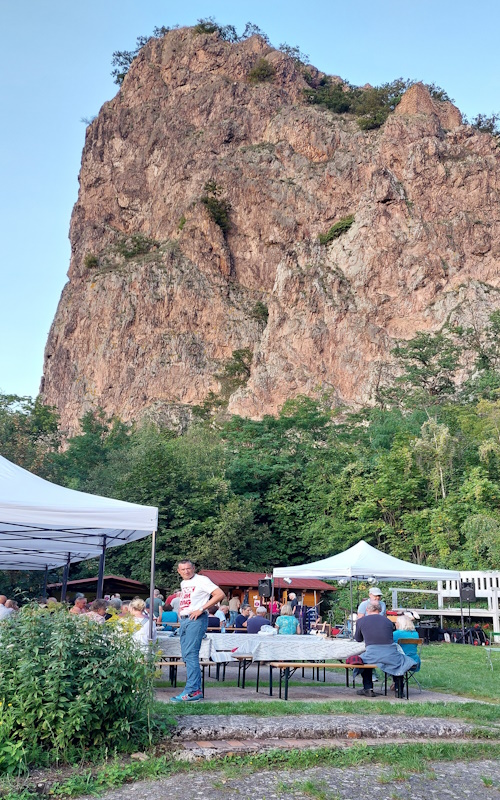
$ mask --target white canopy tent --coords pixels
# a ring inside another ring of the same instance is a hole
[[[350,582],[351,606],[351,620],[353,615],[352,580],[374,578],[378,581],[413,580],[421,581],[460,580],[460,575],[458,571],[429,567],[404,561],[382,552],[371,546],[366,541],[362,540],[357,544],[334,556],[307,564],[290,567],[281,567],[273,569],[273,577],[288,578],[298,577],[305,578],[335,579],[348,578]]]
[[[107,548],[125,544],[153,534],[151,574],[154,583],[154,556],[158,514],[157,508],[139,505],[109,498],[87,494],[53,484],[17,466],[0,456],[0,570],[46,570],[66,566],[66,582],[69,564],[97,556],[101,558],[99,572],[104,574],[104,557]]]
[[[366,579],[374,576],[378,581],[401,580],[436,581],[441,580],[460,580],[460,573],[456,571],[424,566],[407,562],[384,553],[371,546],[366,541],[362,540],[357,544],[338,554],[325,559],[298,566],[274,568],[272,576],[283,578],[303,577],[327,579],[346,578],[353,578]]]

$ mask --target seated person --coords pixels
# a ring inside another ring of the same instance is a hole
[[[380,614],[386,614],[386,605],[382,599],[382,593],[380,589],[375,587],[369,589],[369,598],[361,602],[357,609],[358,618],[364,616],[366,613],[366,608],[369,603],[374,604],[378,604],[381,609]]]
[[[83,596],[75,598],[74,605],[70,608],[69,613],[78,615],[83,614],[87,612],[87,598]]]
[[[235,628],[235,633],[247,633],[247,623],[250,616],[252,612],[252,610],[249,604],[243,604],[240,609],[240,612],[237,616],[234,624]]]
[[[402,683],[404,674],[416,663],[413,659],[403,654],[393,640],[394,625],[381,612],[380,605],[368,603],[365,616],[357,620],[355,636],[356,641],[365,643],[366,650],[361,656],[362,662],[374,664],[388,674],[395,677],[395,686],[398,696],[402,696]],[[358,694],[374,698],[372,670],[362,668],[363,690],[358,690]]]
[[[300,633],[300,627],[298,619],[294,615],[293,610],[290,604],[286,604],[281,607],[280,616],[276,619],[275,626],[278,630],[278,635],[290,635]]]
[[[260,631],[262,627],[267,626],[273,627],[270,621],[266,616],[267,610],[265,606],[258,606],[256,609],[256,615],[252,617],[247,620],[247,632],[252,634],[256,634]]]
[[[220,619],[216,615],[218,608],[216,604],[208,608],[208,622],[207,629],[214,628],[220,629],[220,625],[221,623]]]
[[[225,627],[227,623],[227,615],[229,611],[229,606],[226,604],[219,604],[219,608],[216,610],[215,615],[220,621],[221,628]]]
[[[85,619],[96,622],[104,624],[107,611],[108,601],[101,599],[96,599],[91,603],[90,607],[90,611],[85,615]]]
[[[163,606],[163,610],[161,618],[161,624],[164,630],[169,631],[173,631],[174,629],[170,623],[178,623],[178,615],[173,609],[172,604],[167,603]]]
[[[407,614],[397,616],[395,621],[396,629],[393,633],[393,638],[394,642],[399,643],[399,639],[419,639],[419,635],[415,629],[412,619]],[[420,657],[418,654],[418,646],[415,644],[403,644],[405,645],[400,645],[406,655],[413,659],[416,663],[416,665],[412,672],[420,671],[421,661]]]

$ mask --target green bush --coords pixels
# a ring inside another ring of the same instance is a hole
[[[97,267],[98,265],[98,259],[95,255],[91,253],[87,253],[84,258],[84,265],[86,269],[93,269]]]
[[[273,65],[264,58],[260,58],[248,74],[248,80],[252,83],[271,82],[274,78],[276,71]]]
[[[267,324],[269,314],[268,307],[261,301],[257,301],[254,306],[251,312],[251,317],[256,321],[265,325]]]
[[[333,225],[326,234],[320,234],[319,237],[320,244],[324,245],[339,237],[351,227],[354,221],[354,215],[350,215],[343,218]]]
[[[204,189],[205,194],[201,196],[201,201],[206,207],[209,214],[213,220],[221,229],[224,235],[229,231],[231,226],[230,219],[231,204],[227,199],[219,197],[223,190],[215,181],[211,180],[205,184]]]
[[[147,726],[149,709],[152,702],[154,665],[146,662],[131,639],[131,635],[116,623],[102,625],[71,615],[62,607],[54,611],[27,606],[15,617],[2,622],[0,629],[0,642],[2,657],[0,663],[0,773],[19,773],[28,765],[50,763],[54,758],[68,760],[77,754],[80,759],[86,750],[105,746],[120,749],[147,743]]]
[[[127,259],[134,258],[148,253],[159,244],[156,240],[148,237],[141,233],[136,233],[128,236],[123,236],[117,245],[116,250]]]
[[[344,83],[333,82],[331,78],[326,75],[317,85],[303,91],[308,103],[321,105],[338,114],[350,113],[357,117],[359,127],[363,130],[375,129],[380,127],[399,103],[405,91],[414,84],[414,80],[399,78],[377,87],[368,87],[363,89]],[[434,84],[424,84],[433,98],[439,101],[451,100],[446,92]]]

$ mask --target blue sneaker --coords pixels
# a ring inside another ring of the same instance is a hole
[[[176,702],[196,701],[200,701],[204,699],[202,691],[197,691],[192,693],[182,694],[178,695],[171,698],[171,702],[178,703]]]

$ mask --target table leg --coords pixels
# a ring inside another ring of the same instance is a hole
[[[257,694],[259,690],[260,672],[260,661],[258,661],[257,664],[257,669],[256,688],[256,692]]]
[[[285,701],[289,700],[288,699],[288,689],[290,673],[290,669],[288,666],[285,670]]]
[[[269,666],[269,695],[272,696],[273,694],[273,668],[271,664]]]

